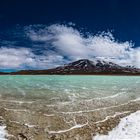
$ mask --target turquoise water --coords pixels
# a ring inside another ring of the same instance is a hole
[[[119,99],[117,98],[128,100],[133,100],[139,98],[140,94],[140,77],[136,76],[47,76],[44,75],[40,76],[0,76],[0,92],[1,98],[14,98],[16,99],[43,100],[55,102],[64,102],[77,101],[95,99],[105,99],[110,98],[111,100],[114,99]]]

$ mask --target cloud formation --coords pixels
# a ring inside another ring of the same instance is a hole
[[[63,64],[63,57],[59,55],[51,53],[44,55],[37,55],[33,53],[31,49],[27,48],[11,48],[3,47],[1,48],[0,49],[0,68],[3,69],[43,69],[47,68],[54,67],[58,66],[58,64]]]
[[[33,59],[34,54],[32,54],[32,53],[29,49],[23,48],[15,49],[17,48],[11,48],[3,47],[1,48],[0,49],[0,68],[3,69],[3,68],[6,69],[6,68],[9,69],[9,68],[13,69],[18,68],[22,68],[26,66],[27,65],[34,65],[34,57]]]
[[[120,42],[114,38],[112,33],[108,32],[103,32],[99,34],[94,35],[87,33],[86,35],[80,31],[77,30],[73,24],[67,26],[65,25],[55,24],[50,26],[38,25],[34,25],[26,26],[24,29],[26,37],[32,42],[32,48],[26,48],[26,46],[21,48],[20,47],[16,48],[13,46],[12,48],[8,48],[4,46],[0,48],[0,66],[1,68],[24,69],[28,68],[40,69],[44,69],[54,67],[60,65],[83,58],[92,59],[96,58],[114,62],[121,65],[132,65],[136,67],[140,67],[140,47],[134,48],[132,43],[130,42],[132,41]],[[33,48],[36,48],[42,50],[42,54],[35,54]]]

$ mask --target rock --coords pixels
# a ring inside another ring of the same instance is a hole
[[[18,140],[28,140],[26,136],[24,134],[20,133],[18,135]]]

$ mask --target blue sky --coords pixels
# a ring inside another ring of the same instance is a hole
[[[112,61],[121,65],[133,65],[136,67],[140,67],[140,42],[139,38],[140,34],[140,17],[139,15],[140,11],[139,4],[140,6],[140,1],[138,0],[129,1],[125,0],[87,0],[79,1],[81,0],[73,1],[55,0],[25,1],[10,0],[1,2],[0,9],[0,69],[3,70],[34,69],[45,69],[54,67],[80,59],[84,58],[91,59],[103,59],[107,61]]]

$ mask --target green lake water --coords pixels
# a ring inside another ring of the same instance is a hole
[[[44,76],[46,75],[38,76],[20,76],[16,75],[18,76],[0,76],[0,94],[2,98],[22,99],[27,100],[25,99],[34,100],[42,100],[58,102],[67,102],[83,100],[98,99],[114,99],[118,98],[128,100],[134,100],[140,97],[140,77],[136,76],[54,76],[56,75],[50,76]]]

